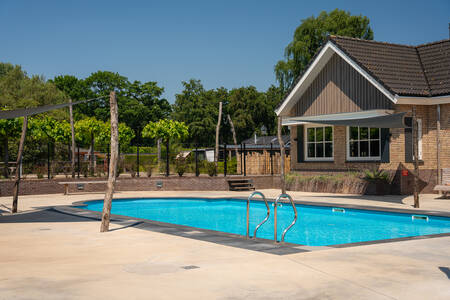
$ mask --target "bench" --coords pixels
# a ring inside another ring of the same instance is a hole
[[[58,182],[58,184],[63,185],[64,185],[65,189],[64,191],[64,195],[68,195],[69,193],[69,185],[82,184],[93,184],[106,183],[109,181],[70,181],[68,182]]]
[[[450,168],[443,168],[442,171],[442,185],[437,185],[434,187],[434,191],[438,191],[443,193],[444,197],[447,197],[448,193],[450,193]]]
[[[253,185],[253,180],[251,179],[233,179],[231,180],[227,180],[229,186],[229,190],[232,191],[246,191],[255,190],[255,188]]]

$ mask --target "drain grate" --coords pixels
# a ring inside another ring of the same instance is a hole
[[[193,265],[190,265],[181,267],[182,268],[188,270],[200,268],[200,267]]]
[[[39,228],[40,231],[44,231],[51,230],[50,228]]]

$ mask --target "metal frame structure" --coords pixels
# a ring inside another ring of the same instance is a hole
[[[253,238],[256,239],[256,234],[258,229],[269,219],[270,213],[270,207],[268,203],[266,198],[263,193],[256,191],[255,191],[248,197],[247,201],[247,205],[246,224],[246,238],[250,238],[249,233],[249,216],[250,200],[254,198],[253,197],[257,195],[261,196],[265,203],[267,210],[267,215],[265,219],[257,225],[254,231]]]
[[[298,216],[296,207],[291,196],[287,194],[280,194],[276,199],[274,203],[274,242],[278,244],[277,237],[277,211],[278,201],[283,198],[288,199],[289,199],[290,202],[293,208],[295,214],[294,219],[290,225],[283,231],[281,238],[281,243],[284,243],[284,238],[289,229],[296,223]]]

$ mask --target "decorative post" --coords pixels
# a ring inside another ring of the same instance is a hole
[[[73,111],[72,104],[69,107],[70,124],[71,128],[71,154],[72,152],[71,159],[71,166],[72,178],[75,178],[75,137],[74,126]],[[72,100],[73,99],[69,99],[70,103],[72,103]]]
[[[214,160],[216,171],[216,175],[217,173],[218,164],[219,148],[219,137],[221,120],[222,108],[222,102],[219,102],[219,107],[218,120],[216,128],[215,148],[214,156]]]
[[[246,145],[244,142],[243,147],[244,154],[243,152],[244,159],[243,157],[244,167],[244,176],[246,176]]]
[[[139,158],[139,141],[137,143],[137,163],[136,161],[137,165],[137,177],[140,177],[139,170],[139,163],[140,165]],[[139,139],[139,137],[137,138]]]
[[[278,139],[280,147],[280,169],[281,189],[281,193],[284,194],[286,193],[285,178],[285,155],[284,142],[283,142],[281,133],[282,129],[282,118],[280,115],[278,118],[278,126],[277,131]]]
[[[51,168],[50,164],[51,166],[50,159],[50,142],[48,142],[47,147],[47,165],[48,175],[48,179],[50,179],[51,173],[50,168]]]
[[[110,94],[110,103],[111,125],[111,153],[110,170],[108,178],[107,189],[105,195],[103,208],[101,225],[100,232],[107,232],[109,229],[110,217],[112,204],[112,200],[116,181],[117,164],[118,160],[119,150],[118,123],[118,109],[116,97],[114,90]]]

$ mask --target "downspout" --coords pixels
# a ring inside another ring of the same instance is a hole
[[[435,117],[437,118],[436,123],[437,128],[436,130],[437,156],[437,185],[440,185],[441,183],[441,171],[440,152],[440,108],[441,108],[440,104],[437,104],[436,107],[437,116]]]

